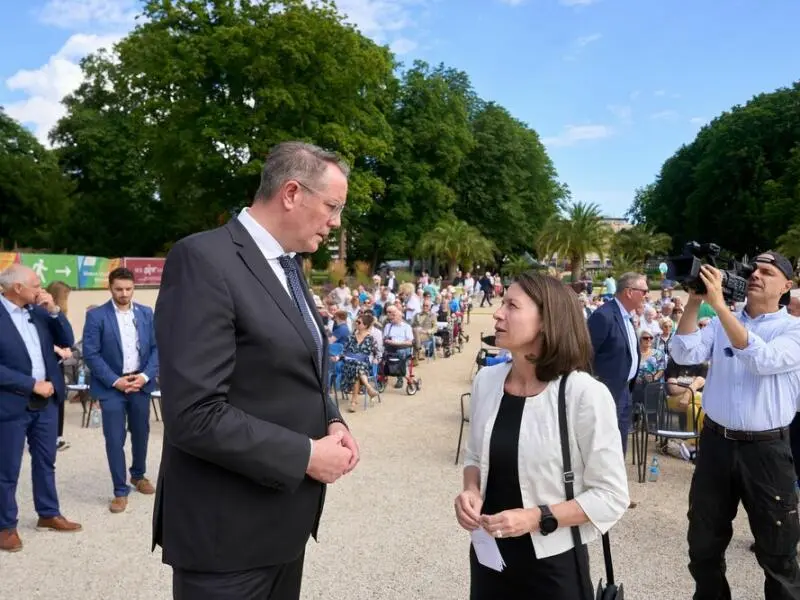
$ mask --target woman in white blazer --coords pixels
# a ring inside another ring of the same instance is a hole
[[[500,572],[481,565],[471,549],[471,600],[580,600],[592,598],[590,575],[579,568],[579,552],[588,566],[586,544],[611,528],[623,515],[630,501],[614,402],[608,388],[588,374],[593,350],[585,321],[573,292],[553,277],[531,272],[522,275],[508,290],[494,316],[497,346],[511,351],[512,363],[482,368],[475,379],[472,392],[470,434],[466,446],[463,492],[454,500],[458,523],[469,531],[482,527],[496,539],[506,567]],[[558,421],[557,401],[560,379],[567,374],[566,403],[575,498],[566,502]],[[570,527],[579,526],[584,545],[575,549]]]

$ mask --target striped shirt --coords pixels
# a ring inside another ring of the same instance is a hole
[[[706,328],[690,334],[673,336],[670,355],[677,364],[694,365],[710,360],[711,364],[702,399],[703,409],[710,419],[729,429],[747,431],[762,431],[788,426],[796,415],[797,399],[800,394],[800,320],[789,315],[784,307],[779,311],[750,318],[744,310],[734,314],[748,331],[748,346],[740,350],[733,348],[718,318],[714,318]]]

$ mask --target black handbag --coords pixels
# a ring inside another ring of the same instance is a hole
[[[566,411],[566,383],[568,375],[564,375],[560,381],[558,400],[558,415],[563,466],[563,479],[565,487],[567,501],[574,499],[574,473],[571,468],[571,461]],[[613,563],[612,559],[609,535],[607,533],[602,536],[602,541],[606,575],[606,583],[601,579],[598,584],[596,592],[595,600],[624,600],[624,593],[622,584],[616,585],[614,581]],[[571,531],[576,552],[576,559],[578,564],[579,580],[583,582],[590,577],[587,555],[579,550],[583,544],[579,527],[573,526]],[[584,589],[583,597],[590,597]]]

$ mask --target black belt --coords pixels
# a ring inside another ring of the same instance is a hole
[[[133,371],[135,372],[124,373],[120,376],[123,377],[127,377],[141,374],[141,371]]]
[[[710,419],[707,415],[704,419],[704,428],[714,432],[729,440],[753,442],[766,441],[770,441],[787,438],[789,434],[789,427],[785,427],[762,431],[744,431],[728,429]]]

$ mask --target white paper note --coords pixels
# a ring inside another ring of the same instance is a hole
[[[505,564],[495,539],[487,532],[482,527],[471,532],[471,540],[477,558],[480,564],[497,571],[503,571]]]

